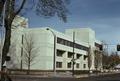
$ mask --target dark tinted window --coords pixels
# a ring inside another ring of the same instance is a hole
[[[76,68],[79,68],[79,63],[77,63],[76,66]]]
[[[56,62],[56,67],[58,68],[62,68],[62,62]]]
[[[68,52],[68,58],[72,58],[73,57],[73,53],[72,52]]]
[[[67,40],[57,37],[57,43],[68,46],[73,47],[73,42]],[[83,50],[88,51],[89,48],[82,45],[80,45],[76,43],[74,43],[74,46],[75,48]]]
[[[58,50],[57,51],[57,56],[62,57],[64,53],[64,51]]]
[[[70,61],[67,65],[68,68],[71,68],[72,65]]]

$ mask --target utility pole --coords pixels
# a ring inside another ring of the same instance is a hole
[[[54,38],[54,48],[53,52],[54,50],[53,59],[53,67],[54,77],[56,74],[56,39],[57,37],[55,33],[49,28],[45,29],[49,31],[53,34]]]

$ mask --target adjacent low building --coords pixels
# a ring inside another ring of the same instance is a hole
[[[51,27],[35,28],[31,28],[19,26],[20,27],[15,27],[12,31],[11,45],[9,53],[10,57],[11,55],[11,60],[8,64],[8,67],[11,69],[25,69],[49,71],[69,71],[74,69],[75,70],[95,70],[95,68],[98,68],[100,70],[102,67],[102,59],[99,59],[99,63],[98,60],[96,63],[96,53],[101,56],[97,56],[98,57],[102,58],[101,55],[101,42],[95,39],[95,33],[92,29],[88,28],[81,28],[67,29],[66,28],[65,33],[62,33],[50,28]],[[97,52],[94,51],[97,50]]]

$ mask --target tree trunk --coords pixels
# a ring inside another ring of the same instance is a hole
[[[2,66],[4,64],[5,60],[6,57],[8,52],[9,52],[9,49],[11,41],[11,29],[12,23],[16,15],[14,13],[14,8],[13,4],[15,3],[11,3],[15,0],[9,1],[11,0],[7,0],[6,5],[6,14],[4,20],[5,24],[4,22],[5,34],[4,43],[2,51]],[[11,5],[12,5],[12,6],[11,7]]]
[[[10,44],[11,32],[11,24],[8,24],[7,20],[5,23],[5,31],[6,29],[5,34],[5,38],[3,47],[2,52],[2,57],[1,70],[1,71],[5,72],[3,71],[7,68],[4,66],[3,65],[5,62],[7,54],[9,51]],[[1,81],[5,81],[5,75],[1,75]]]
[[[9,52],[10,43],[11,33],[11,24],[7,25],[6,23],[5,27],[6,29],[5,34],[5,38],[3,47],[2,52],[2,66],[4,64],[5,60],[6,57],[8,52]]]
[[[30,58],[31,58],[29,53],[28,62],[28,69],[27,73],[29,76],[30,72]]]
[[[29,75],[30,73],[30,63],[29,61],[28,68],[27,74]]]

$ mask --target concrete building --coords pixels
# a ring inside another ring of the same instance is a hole
[[[72,70],[73,68],[73,60],[74,62],[74,70],[87,70],[92,69],[90,70],[95,70],[95,50],[99,51],[99,54],[101,54],[100,50],[101,44],[101,42],[95,39],[95,33],[92,29],[88,28],[80,28],[70,29],[66,29],[64,33],[59,32],[48,27],[40,28],[28,28],[28,25],[24,25],[24,27],[21,26],[13,27],[12,32],[11,45],[10,49],[9,54],[11,57],[11,61],[7,64],[9,65],[8,68],[13,69],[27,69],[29,65],[31,70],[38,70],[51,71],[56,70],[63,71]],[[102,62],[98,62],[99,69],[103,68],[102,67]],[[88,67],[89,65],[89,60],[90,62],[90,68]],[[23,22],[26,22],[27,24],[27,20]],[[90,58],[88,58],[89,56],[90,54]],[[101,61],[101,60],[102,59],[98,60]]]

